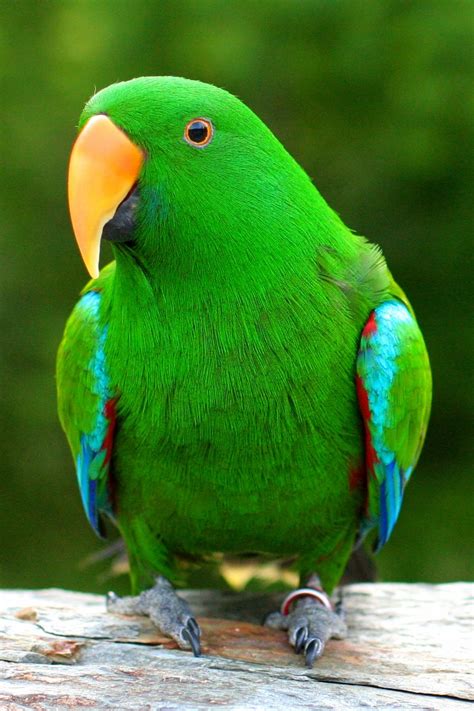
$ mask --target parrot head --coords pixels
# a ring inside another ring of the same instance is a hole
[[[112,85],[95,94],[86,105],[79,122],[79,133],[71,153],[68,180],[69,205],[73,229],[85,264],[92,277],[98,276],[101,238],[111,240],[115,254],[125,253],[128,258],[150,270],[170,262],[190,274],[200,261],[202,272],[215,269],[217,264],[234,264],[239,268],[260,262],[271,249],[270,240],[288,240],[288,220],[295,226],[301,218],[302,201],[320,197],[307,176],[260,119],[238,99],[224,90],[196,81],[172,77],[144,77]]]

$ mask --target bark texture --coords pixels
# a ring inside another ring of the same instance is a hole
[[[0,708],[10,710],[25,709],[46,710],[74,708],[107,709],[206,709],[218,706],[234,709],[310,708],[315,709],[465,709],[474,698],[471,677],[474,645],[472,584],[456,583],[440,585],[410,584],[354,584],[341,589],[350,630],[347,640],[329,642],[323,658],[310,671],[289,647],[284,633],[263,628],[258,624],[266,612],[276,609],[282,596],[275,595],[222,593],[213,591],[184,591],[203,629],[203,657],[196,659],[159,636],[146,618],[114,616],[106,613],[103,597],[54,589],[37,591],[11,590],[0,591]]]

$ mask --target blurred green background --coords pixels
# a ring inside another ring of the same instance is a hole
[[[382,246],[391,269],[414,303],[432,358],[435,393],[431,425],[422,460],[408,490],[401,518],[390,543],[378,558],[382,578],[393,580],[443,581],[473,578],[472,534],[473,468],[472,429],[472,332],[468,300],[472,290],[473,12],[473,0],[400,2],[359,0],[195,0],[181,1],[109,0],[54,1],[4,0],[0,1],[1,140],[0,240],[1,341],[0,480],[0,586],[58,586],[101,591],[111,586],[102,576],[107,562],[84,569],[80,564],[89,553],[102,549],[83,516],[72,463],[56,414],[54,374],[55,354],[65,321],[87,277],[70,230],[66,204],[66,167],[78,115],[95,88],[143,74],[176,74],[215,83],[238,95],[260,115],[313,178],[324,196],[350,227]]]

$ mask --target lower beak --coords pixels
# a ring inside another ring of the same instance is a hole
[[[114,215],[117,208],[127,195],[137,180],[144,160],[144,152],[131,141],[106,115],[100,114],[88,120],[75,142],[70,157],[68,176],[68,194],[70,215],[74,232],[83,260],[88,271],[93,278],[98,277],[99,269],[100,245],[103,227]]]

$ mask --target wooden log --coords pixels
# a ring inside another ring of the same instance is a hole
[[[231,709],[287,709],[298,708],[329,709],[439,709],[445,711],[466,708],[474,696],[471,677],[474,640],[472,620],[474,586],[465,582],[440,585],[410,584],[355,584],[341,590],[350,629],[347,640],[329,642],[324,656],[310,671],[289,647],[284,633],[263,628],[258,623],[264,613],[277,607],[280,595],[187,591],[182,593],[193,607],[203,630],[203,656],[196,659],[159,635],[146,618],[118,616],[107,614],[103,597],[60,590],[21,591],[11,590],[0,591],[0,708],[13,711],[20,709],[50,710],[77,708],[108,709],[206,709],[221,705]]]

